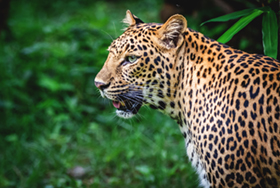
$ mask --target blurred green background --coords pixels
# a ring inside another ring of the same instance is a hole
[[[107,48],[113,40],[121,34],[125,26],[121,22],[125,15],[125,11],[129,9],[144,21],[149,22],[163,22],[160,18],[164,4],[164,0],[106,1],[74,0],[49,1],[23,0],[11,0],[10,11],[7,23],[10,30],[2,31],[0,38],[0,170],[0,187],[10,188],[15,187],[27,188],[38,187],[42,188],[71,187],[198,187],[197,176],[189,163],[185,153],[183,138],[175,122],[169,118],[157,112],[146,107],[142,107],[137,117],[130,120],[124,120],[116,117],[112,104],[101,97],[94,85],[94,77],[101,68],[107,56]],[[228,28],[226,24],[211,24],[202,27],[198,26],[206,20],[226,13],[220,7],[209,8],[205,3],[205,7],[186,15],[188,20],[189,27],[201,31],[207,35],[216,38]],[[261,51],[261,38],[253,43],[249,39],[239,40],[236,48],[251,49],[250,45],[254,46],[256,51]]]

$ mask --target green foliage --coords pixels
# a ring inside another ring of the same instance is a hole
[[[154,21],[158,14],[160,1],[152,1],[127,2],[119,1],[80,1],[76,0],[68,1],[17,1],[12,1],[9,23],[14,40],[5,43],[2,35],[0,42],[0,134],[0,187],[10,188],[19,187],[23,188],[36,187],[48,188],[103,187],[171,187],[196,187],[198,182],[196,175],[188,161],[185,152],[183,139],[176,123],[163,115],[145,108],[141,109],[138,117],[126,121],[115,117],[114,108],[102,99],[94,84],[94,78],[106,59],[108,47],[114,38],[120,35],[124,26],[121,21],[125,15],[126,9],[130,9],[142,19],[148,21]],[[81,178],[75,178],[70,172],[76,166],[82,167],[86,172]]]
[[[220,37],[216,40],[222,43],[225,43],[232,39],[233,36],[247,25],[254,19],[258,16],[262,14],[264,12],[261,10],[255,9],[250,12],[249,15],[247,15],[243,17],[238,21],[229,29]]]
[[[259,16],[263,14],[262,30],[263,38],[263,44],[264,54],[268,56],[270,56],[276,59],[277,58],[278,46],[278,27],[279,27],[276,16],[275,12],[268,6],[260,8],[252,8],[239,11],[229,14],[208,20],[200,25],[204,25],[205,23],[214,22],[225,22],[234,19],[241,18],[221,36],[217,40],[222,43],[226,43],[232,39],[232,37],[246,26],[254,19]]]
[[[249,8],[251,9],[247,9],[231,13],[232,14],[228,14],[215,18],[211,19],[202,23],[201,26],[207,23],[212,22],[224,22],[235,19],[245,16],[249,15],[250,14],[256,9],[253,8]]]
[[[272,57],[276,59],[277,58],[278,46],[278,28],[280,25],[278,27],[278,24],[275,12],[271,9],[269,8],[265,13],[263,16],[262,27],[263,38],[263,42],[264,54],[265,54]]]
[[[13,39],[6,43],[4,36],[0,36],[0,128],[0,187],[9,188],[19,188],[40,187],[44,188],[109,187],[198,187],[197,177],[186,156],[183,138],[175,122],[168,117],[144,107],[140,108],[140,115],[131,120],[125,120],[115,117],[114,108],[108,101],[102,99],[94,84],[94,77],[101,68],[108,54],[107,49],[111,42],[122,33],[124,26],[121,22],[125,15],[125,11],[129,9],[144,21],[156,22],[162,2],[158,0],[154,1],[147,0],[141,1],[97,1],[83,0],[39,1],[31,0],[27,3],[23,0],[11,1],[10,18],[8,24],[12,32]],[[264,19],[269,28],[263,33],[271,33],[265,44],[268,54],[275,44],[273,40],[275,33],[273,15],[269,14]],[[81,177],[75,177],[72,172],[75,167],[82,167],[86,173]],[[199,29],[198,18],[188,18],[189,26],[194,29]],[[220,25],[206,32],[214,35],[223,30],[224,26]],[[243,15],[235,15],[236,18],[249,15],[253,9],[248,12],[243,11]],[[244,40],[243,45],[249,42]]]

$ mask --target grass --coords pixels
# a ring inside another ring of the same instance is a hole
[[[9,22],[12,32],[8,41],[4,39],[5,33],[1,35],[0,50],[0,112],[0,150],[0,187],[10,188],[17,187],[23,188],[38,187],[48,188],[67,187],[191,187],[197,187],[198,180],[194,171],[188,162],[185,152],[183,138],[175,122],[162,114],[147,108],[141,108],[139,116],[131,120],[123,120],[116,117],[112,105],[107,101],[101,99],[98,92],[93,83],[95,76],[106,59],[108,47],[113,39],[120,35],[124,26],[121,22],[127,8],[145,21],[157,21],[162,1],[137,1],[133,2],[117,1],[40,1],[11,1],[11,12]],[[85,172],[82,177],[76,179],[72,173],[74,167],[81,167]]]

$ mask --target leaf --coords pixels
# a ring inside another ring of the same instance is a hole
[[[247,9],[235,12],[228,14],[215,18],[209,20],[202,23],[200,26],[204,25],[205,23],[214,22],[223,22],[228,21],[234,19],[241,18],[239,17],[245,16],[251,13],[256,9],[252,8],[251,9]]]
[[[259,9],[255,9],[252,13],[248,15],[243,17],[238,21],[222,35],[217,41],[222,43],[226,43],[227,42],[237,33],[247,25],[255,18],[263,13],[263,10]]]
[[[53,78],[46,76],[41,76],[41,77],[38,82],[40,86],[50,90],[50,91],[55,92],[60,91],[58,90],[70,91],[74,89],[74,86],[68,83],[61,83],[57,80]]]
[[[267,7],[262,7],[257,9],[255,8],[246,9],[239,11],[228,14],[215,18],[209,20],[202,23],[200,26],[204,25],[205,23],[214,22],[224,22],[235,19],[245,16],[246,16],[252,13],[257,10],[259,10],[266,11],[270,9]]]
[[[278,46],[278,25],[276,15],[274,11],[270,9],[270,10],[266,12],[263,16],[262,25],[263,46],[264,50],[264,54],[268,56],[272,57],[276,59],[277,58]]]
[[[142,174],[146,176],[150,176],[152,173],[152,172],[151,168],[145,165],[141,165],[143,166],[136,166],[136,170],[140,172]]]

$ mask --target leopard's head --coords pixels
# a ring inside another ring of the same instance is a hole
[[[128,10],[124,20],[129,26],[122,35],[112,42],[108,49],[109,54],[103,67],[97,75],[95,79],[95,84],[99,89],[102,96],[113,101],[113,105],[117,108],[117,115],[124,118],[129,118],[136,114],[144,103],[148,103],[152,107],[164,110],[166,103],[166,97],[168,97],[172,88],[173,75],[172,71],[176,71],[174,63],[180,50],[182,44],[184,40],[183,33],[186,29],[187,23],[184,17],[180,15],[174,15],[164,24],[150,23],[146,24],[134,15]]]

